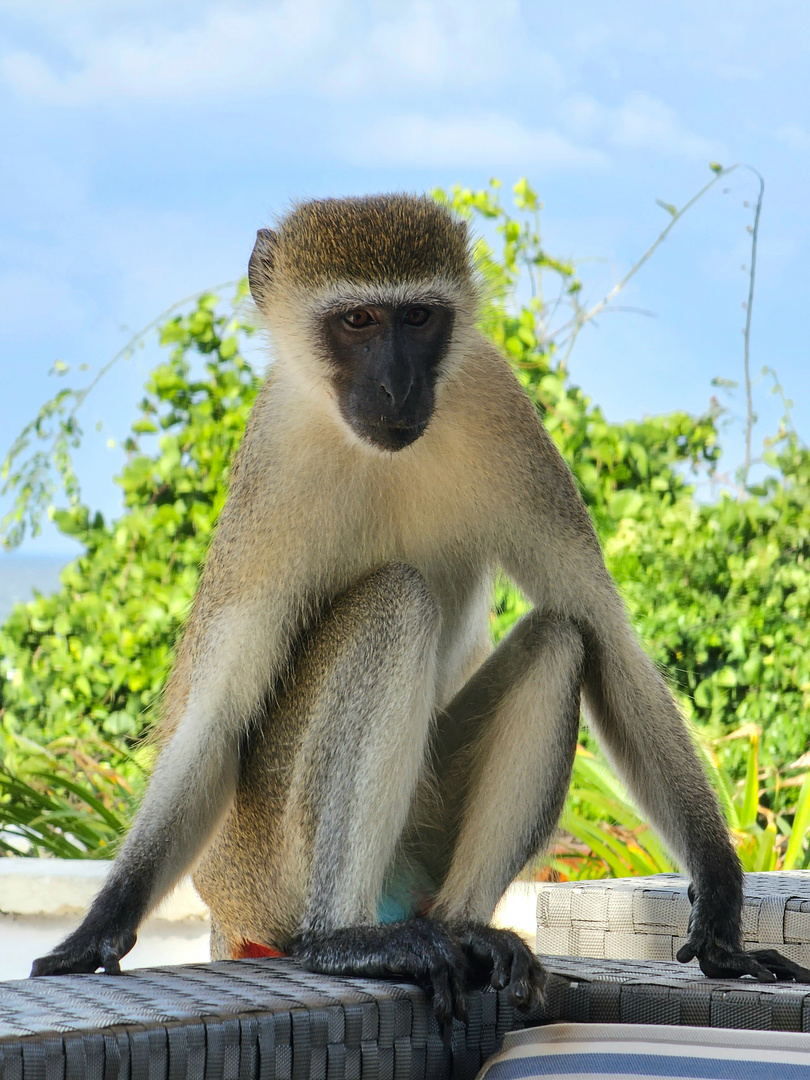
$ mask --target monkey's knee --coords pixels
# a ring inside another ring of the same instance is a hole
[[[385,640],[392,643],[417,642],[436,633],[440,623],[440,611],[438,603],[423,576],[416,568],[404,563],[389,563],[373,571],[350,588],[332,607],[331,616],[337,624],[343,624],[345,634],[352,637],[358,631],[361,636],[370,635],[381,645]]]
[[[438,617],[439,611],[438,604],[424,577],[418,569],[406,563],[388,563],[371,572],[354,588],[373,602],[378,601],[393,605],[400,609],[413,609],[415,613],[431,619]]]
[[[545,669],[567,671],[571,679],[579,683],[583,675],[585,656],[585,644],[581,630],[574,621],[563,617],[557,617],[535,609],[523,617],[510,632],[504,643],[510,655],[511,663],[518,669],[529,670],[541,662]],[[519,678],[519,670],[514,675]]]

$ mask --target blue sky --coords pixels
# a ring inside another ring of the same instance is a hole
[[[510,184],[526,173],[543,198],[545,242],[552,254],[581,259],[586,298],[595,301],[637,258],[667,221],[655,198],[680,205],[709,178],[708,161],[749,161],[766,179],[752,335],[753,369],[774,365],[795,405],[795,423],[802,437],[810,436],[810,401],[805,315],[810,253],[810,4],[776,1],[562,4],[467,0],[231,2],[226,0],[0,0],[0,381],[0,442],[4,448],[55,385],[46,373],[55,360],[99,367],[137,330],[177,298],[243,274],[256,231],[296,197],[485,183],[494,174]],[[571,359],[572,375],[614,420],[708,404],[712,377],[740,378],[751,210],[742,205],[757,196],[754,180],[739,171],[684,219],[620,301],[654,314],[610,313],[581,335]],[[85,495],[92,506],[114,513],[118,497],[110,478],[121,465],[121,452],[106,443],[125,434],[144,375],[157,352],[151,347],[115,372],[87,403],[87,445],[78,460]],[[757,389],[761,436],[773,430],[780,412],[764,383]],[[71,551],[71,544],[51,531],[28,550]],[[729,466],[737,465],[742,445],[738,429],[727,433]]]

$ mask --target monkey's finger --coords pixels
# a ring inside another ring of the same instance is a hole
[[[778,951],[769,949],[753,950],[747,955],[754,957],[756,961],[769,970],[780,980],[791,980],[803,983],[810,983],[810,969],[804,967],[781,955]]]
[[[467,983],[470,971],[468,962],[464,952],[456,940],[451,937],[448,943],[448,967],[455,1006],[454,1015],[459,1019],[466,1022],[469,1010]]]
[[[466,1024],[469,1017],[469,999],[465,986],[456,984],[454,979],[454,1008],[453,1013],[456,1019]]]
[[[499,954],[494,956],[493,961],[493,968],[491,978],[491,984],[494,989],[499,990],[505,989],[509,984],[511,980],[512,958],[504,954]]]
[[[124,931],[112,937],[102,940],[98,951],[100,958],[98,966],[102,968],[106,974],[115,975],[121,975],[120,959],[129,953],[136,943],[137,937],[133,931]]]
[[[453,1013],[453,1004],[448,971],[440,966],[430,971],[430,983],[433,999],[433,1009],[439,1023],[443,1025],[451,1021]]]
[[[697,949],[688,942],[680,948],[676,955],[676,960],[681,963],[689,963],[697,954]]]
[[[63,961],[61,957],[51,954],[34,960],[29,977],[40,977],[63,973]]]
[[[446,969],[449,975],[449,985],[451,990],[453,1002],[453,1016],[466,1023],[469,1013],[469,1004],[467,990],[468,965],[465,957],[460,949],[453,948],[451,960]]]
[[[462,970],[452,969],[452,981],[455,1004],[455,1014],[457,1018],[466,1023],[469,1016],[469,1002],[466,979],[466,971]]]
[[[751,954],[740,952],[727,952],[716,949],[709,949],[699,957],[700,967],[704,974],[712,978],[736,978],[746,975],[751,975],[759,981],[764,983],[777,981],[776,976],[763,965]]]
[[[485,982],[488,975],[491,986],[498,991],[504,989],[510,984],[513,955],[512,950],[504,945],[496,935],[484,931],[484,933],[467,933],[463,941],[465,955],[471,961],[473,978],[480,978]]]
[[[528,955],[522,952],[515,952],[512,956],[511,975],[509,984],[507,988],[507,997],[510,1003],[522,1009],[529,1008],[533,995],[531,980],[531,970]]]
[[[120,975],[121,973],[119,958],[113,954],[111,954],[104,958],[100,966],[101,966],[106,974],[111,975]]]
[[[508,992],[510,999],[515,1006],[525,1011],[538,1007],[544,1001],[547,973],[539,960],[528,950],[516,952],[513,958],[511,980]]]
[[[34,961],[30,977],[36,977],[67,974],[87,974],[94,973],[99,967],[98,959],[96,954],[77,954],[70,952],[54,952]]]

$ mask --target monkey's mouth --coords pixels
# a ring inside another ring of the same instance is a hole
[[[394,452],[404,449],[416,441],[425,432],[429,421],[426,419],[410,425],[404,422],[382,423],[354,423],[353,427],[356,433],[362,440],[370,443],[379,449]]]

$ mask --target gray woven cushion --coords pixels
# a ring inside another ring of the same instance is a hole
[[[810,1031],[810,987],[761,985],[749,979],[730,982],[707,980],[695,968],[669,963],[606,961],[554,957],[544,960],[552,973],[545,1008],[527,1017],[510,1008],[502,995],[488,990],[471,994],[470,1022],[441,1032],[424,993],[410,984],[312,975],[290,960],[233,961],[183,967],[148,969],[121,976],[70,976],[0,983],[0,1080],[248,1080],[473,1080],[482,1063],[500,1047],[505,1032],[549,1020],[601,1023],[638,1023]]]
[[[687,896],[688,878],[673,873],[645,877],[545,884],[538,889],[536,951],[545,954],[587,956],[591,957],[664,960],[673,959],[685,940],[691,907]],[[742,934],[746,946],[776,947],[788,958],[810,967],[810,871],[745,874]]]
[[[0,983],[0,1080],[217,1080],[221,1078],[275,1080],[417,1080],[455,1077],[472,1080],[485,1060],[499,1047],[505,1031],[524,1022],[501,996],[491,991],[471,995],[470,1022],[442,1033],[424,993],[415,986],[392,982],[320,976],[305,972],[292,960],[260,960],[138,970],[125,976],[79,975]]]

